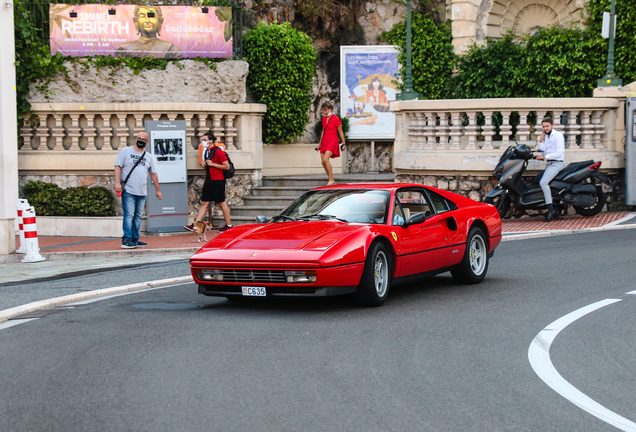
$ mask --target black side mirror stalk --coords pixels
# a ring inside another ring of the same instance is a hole
[[[422,213],[418,213],[418,214],[411,216],[402,226],[403,228],[407,228],[408,226],[420,224],[426,221],[426,216]]]

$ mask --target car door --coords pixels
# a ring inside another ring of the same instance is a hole
[[[449,256],[449,229],[445,219],[435,215],[423,188],[409,188],[397,190],[392,223],[400,246],[398,255],[400,276],[406,276],[435,270],[447,266],[450,261]],[[417,213],[423,213],[427,218],[425,222],[404,228],[402,224]]]
[[[446,266],[452,266],[460,263],[464,255],[466,238],[464,233],[462,233],[458,226],[460,221],[457,220],[457,205],[452,201],[436,192],[429,189],[424,189],[436,218],[444,225],[448,228],[447,235],[449,248],[446,254],[447,259]]]

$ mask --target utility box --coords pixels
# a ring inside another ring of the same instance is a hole
[[[625,147],[626,157],[625,169],[626,183],[626,205],[636,205],[636,93],[631,92],[627,94],[626,103],[626,143]]]

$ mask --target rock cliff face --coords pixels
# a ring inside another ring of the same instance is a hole
[[[37,84],[32,84],[28,98],[31,103],[38,102],[113,102],[117,103],[132,102],[199,102],[222,103],[245,103],[247,98],[246,80],[249,69],[248,63],[241,60],[230,60],[216,63],[216,71],[201,62],[190,60],[169,63],[165,70],[142,70],[137,73],[127,67],[119,68],[102,68],[98,69],[93,66],[88,67],[75,63],[65,63],[69,70],[70,84],[61,73],[39,91]]]

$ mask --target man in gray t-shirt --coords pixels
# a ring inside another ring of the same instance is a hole
[[[127,147],[120,151],[115,164],[115,190],[122,199],[123,214],[123,227],[122,248],[132,248],[149,246],[148,244],[139,240],[139,233],[147,192],[147,178],[149,173],[156,190],[157,199],[162,200],[154,156],[148,152],[144,153],[144,149],[148,142],[148,134],[141,131],[134,146]],[[129,179],[123,184],[127,178]]]

